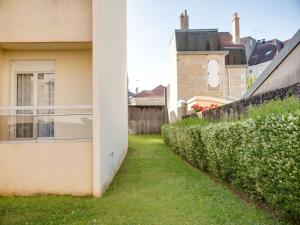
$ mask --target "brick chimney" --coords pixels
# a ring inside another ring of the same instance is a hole
[[[187,14],[187,10],[185,10],[180,16],[181,30],[188,30],[189,28],[189,15]]]
[[[240,44],[240,26],[239,21],[240,17],[239,19],[237,11],[235,14],[234,12],[234,17],[232,21],[233,35],[232,33],[233,37],[233,43],[236,44]]]

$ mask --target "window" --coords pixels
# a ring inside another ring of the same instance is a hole
[[[15,99],[15,104],[18,106],[54,106],[54,74],[55,62],[51,61],[14,61],[12,65],[15,87],[14,93]],[[15,138],[20,139],[54,138],[54,119],[52,115],[55,111],[48,109],[36,109],[34,110],[17,110],[16,114],[20,114],[16,118]]]
[[[37,100],[37,105],[40,106],[53,106],[54,104],[54,74],[52,73],[39,73],[38,75],[37,92],[38,95]],[[54,119],[50,117],[44,116],[40,116],[42,117],[38,117],[37,128],[37,137],[54,137]],[[38,115],[45,114],[50,114],[48,115],[54,114],[54,110],[51,110],[47,109],[45,110],[38,110]]]
[[[219,73],[219,63],[215,60],[209,60],[208,65],[208,82],[209,86],[214,88],[218,87],[220,82]]]
[[[265,55],[266,56],[270,55],[270,54],[274,51],[270,50],[266,52]]]
[[[54,106],[54,73],[16,73],[17,79],[17,106]],[[54,114],[53,110],[37,110],[34,112],[31,110],[18,110],[18,114],[33,114],[42,115],[36,117],[38,121],[33,121],[35,120],[33,116],[18,116],[16,126],[16,138],[47,138],[54,137],[54,120],[49,116],[45,116],[48,114]]]
[[[33,104],[33,76],[35,76],[31,73],[20,73],[18,74],[17,75],[17,105],[20,106],[32,106]],[[33,117],[31,116],[20,116],[16,117],[16,137],[19,138],[32,138],[33,136]],[[20,110],[16,112],[18,113],[16,114],[32,114],[31,110]]]

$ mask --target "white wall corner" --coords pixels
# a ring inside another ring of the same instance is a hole
[[[93,121],[94,140],[93,149],[94,154],[93,191],[94,196],[101,196],[107,188],[121,164],[127,152],[128,138],[128,122],[127,75],[127,40],[126,1],[122,0],[93,0],[93,95],[94,112]]]

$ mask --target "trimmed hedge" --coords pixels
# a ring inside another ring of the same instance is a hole
[[[166,144],[170,145],[174,152],[193,165],[212,174],[220,179],[231,182],[235,187],[261,199],[269,203],[274,207],[290,215],[296,220],[300,220],[300,112],[296,112],[283,114],[275,114],[265,117],[253,119],[249,118],[242,121],[191,125],[187,126],[178,126],[170,124],[162,126],[162,136]]]

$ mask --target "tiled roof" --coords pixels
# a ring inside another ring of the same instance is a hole
[[[272,39],[274,40],[264,41],[258,41],[249,59],[248,64],[250,66],[256,65],[258,64],[272,60],[282,49],[284,47],[284,43],[276,39]]]
[[[158,86],[151,91],[153,92],[157,95],[160,96],[164,96],[165,91],[165,87],[161,85]]]
[[[237,45],[232,43],[232,35],[228,32],[220,32],[216,29],[195,30],[189,29],[191,30],[176,30],[175,33],[176,43],[176,47],[177,51],[217,51],[228,50],[229,54],[226,57],[226,65],[245,65],[247,64],[244,46],[242,45]]]
[[[165,89],[165,87],[161,85],[158,86],[152,90],[145,90],[141,92],[134,96],[136,98],[159,98],[164,97]]]
[[[176,36],[176,45],[177,51],[208,51],[212,50],[213,51],[220,50],[218,31],[217,29],[203,30],[193,30],[189,29],[191,30],[176,30],[175,34]]]

